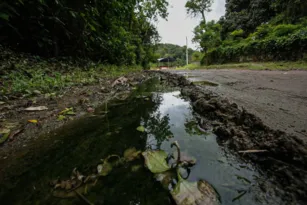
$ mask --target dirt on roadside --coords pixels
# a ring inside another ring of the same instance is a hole
[[[184,77],[176,74],[164,73],[168,81],[181,88],[182,95],[191,100],[193,108],[199,115],[199,126],[206,131],[211,131],[216,134],[220,145],[228,147],[241,157],[246,159],[251,160],[263,168],[271,178],[272,182],[276,184],[281,188],[278,192],[282,195],[285,201],[291,201],[292,204],[304,204],[307,199],[307,143],[297,136],[285,133],[285,132],[273,129],[265,124],[260,118],[250,113],[236,104],[204,87],[195,85]],[[268,187],[261,187],[265,190],[270,191]]]
[[[0,106],[0,129],[5,129],[10,131],[7,140],[0,145],[0,155],[1,161],[7,159],[14,158],[14,155],[21,147],[26,148],[29,143],[35,143],[36,140],[41,140],[40,138],[70,121],[80,118],[85,115],[92,114],[95,112],[95,108],[112,99],[123,99],[127,98],[134,87],[150,77],[150,73],[144,73],[134,73],[118,78],[110,78],[100,79],[100,83],[95,85],[79,86],[68,88],[54,96],[47,96],[39,93],[34,99],[22,98],[8,101]],[[42,106],[49,108],[38,111],[26,111],[26,108],[36,108]]]
[[[38,97],[35,103],[24,99],[12,101],[0,106],[3,122],[19,123],[15,130],[23,128],[22,132],[18,133],[2,145],[0,152],[1,160],[14,157],[14,152],[21,147],[26,147],[28,143],[32,143],[39,139],[43,134],[50,132],[61,126],[68,121],[73,120],[68,116],[63,120],[59,120],[58,118],[61,111],[71,107],[76,115],[71,118],[76,119],[94,111],[95,107],[113,98],[118,98],[125,99],[133,89],[133,87],[145,80],[154,76],[159,76],[162,83],[181,88],[182,95],[190,100],[193,108],[198,117],[198,125],[203,130],[215,133],[220,145],[228,148],[241,158],[252,161],[258,165],[271,177],[271,181],[278,186],[281,190],[272,190],[264,184],[261,188],[266,192],[274,191],[278,192],[284,200],[293,204],[303,204],[307,199],[307,171],[305,167],[307,166],[307,144],[300,137],[281,131],[275,129],[263,122],[260,118],[222,96],[205,87],[194,84],[185,77],[179,75],[166,72],[142,72],[144,73],[133,74],[125,76],[124,83],[112,86],[116,79],[105,79],[98,85],[79,87],[75,87],[64,92],[62,96],[52,98]],[[27,112],[23,109],[30,106],[47,106],[48,110],[36,112]],[[28,120],[38,119],[38,124],[29,123]]]

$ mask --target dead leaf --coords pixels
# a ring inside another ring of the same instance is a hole
[[[138,158],[139,158],[139,157],[141,153],[141,151],[137,151],[136,148],[127,148],[129,149],[125,150],[124,155],[125,160],[128,162],[132,161]]]
[[[111,87],[112,86],[113,87],[119,84],[123,85],[124,84],[128,81],[128,79],[124,77],[121,77],[117,79],[112,83]]]
[[[119,159],[120,161],[120,157],[117,155],[111,155],[107,157],[107,158],[103,160],[103,163],[98,165],[97,167],[97,171],[100,176],[106,176],[112,171],[113,167],[117,166],[118,164]],[[112,158],[114,158],[117,160],[110,162]]]
[[[24,110],[26,111],[40,111],[47,110],[49,109],[45,106],[40,106],[36,107],[29,107]]]
[[[34,120],[36,119],[32,120],[28,120],[29,123],[32,123],[37,124],[38,122],[38,120]]]
[[[203,180],[201,180],[197,182],[189,182],[185,180],[178,174],[178,182],[176,186],[171,192],[171,194],[177,205],[216,205],[220,204],[220,202],[217,194],[213,187],[210,184]]]
[[[0,100],[0,105],[2,105],[6,103],[2,101],[1,102]]]
[[[170,186],[173,180],[176,176],[177,175],[173,172],[175,171],[170,170],[162,173],[155,174],[155,176],[156,180],[160,182],[162,185],[164,189],[169,190],[169,186]]]

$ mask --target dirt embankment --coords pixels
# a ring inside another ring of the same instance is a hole
[[[134,87],[150,77],[152,73],[136,73],[134,74],[130,74],[120,78],[108,78],[100,79],[100,83],[95,85],[79,86],[68,88],[55,96],[47,96],[38,94],[35,101],[27,98],[23,99],[17,99],[8,101],[4,104],[0,105],[0,129],[10,129],[9,138],[0,146],[0,165],[15,157],[15,153],[21,148],[26,148],[29,143],[35,143],[36,140],[42,140],[41,138],[45,135],[68,122],[79,118],[87,114],[94,113],[96,107],[114,98],[121,99],[127,98]],[[26,108],[33,107],[39,107],[44,106],[48,108],[47,110],[35,111],[30,112],[25,110]],[[70,113],[62,111],[70,107]],[[34,120],[38,123],[32,123],[28,121]]]
[[[182,76],[168,73],[164,73],[168,81],[174,85],[182,87],[182,95],[188,97],[192,102],[194,110],[200,115],[199,124],[204,130],[211,130],[217,135],[219,143],[225,145],[236,152],[242,157],[254,161],[266,170],[274,182],[283,187],[284,192],[282,193],[285,200],[295,202],[292,204],[305,204],[307,197],[307,144],[297,136],[286,134],[285,132],[273,129],[264,124],[261,119],[243,109],[239,109],[238,105],[202,87],[195,85]],[[246,151],[261,150],[262,152],[240,154],[239,151]]]

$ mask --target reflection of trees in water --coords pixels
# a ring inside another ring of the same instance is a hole
[[[159,128],[167,127],[166,118],[162,119],[151,120],[153,113],[156,113],[162,101],[161,95],[154,94],[151,101],[144,98],[132,98],[120,104],[116,102],[108,104],[108,111],[107,115],[84,118],[68,124],[57,132],[57,134],[51,138],[60,140],[61,143],[50,142],[44,146],[38,146],[34,151],[30,152],[22,158],[18,159],[18,163],[6,170],[6,173],[14,173],[7,177],[7,183],[13,182],[14,186],[9,189],[5,186],[0,187],[0,201],[6,204],[13,204],[24,203],[25,198],[29,205],[35,203],[33,200],[40,201],[42,204],[51,203],[59,199],[53,198],[50,194],[50,188],[47,181],[59,176],[63,178],[70,176],[71,171],[75,166],[83,173],[87,173],[91,171],[100,160],[111,154],[122,155],[124,150],[131,147],[141,150],[146,146],[146,137],[141,137],[147,133],[141,133],[136,130],[142,120],[149,121],[148,130],[152,133],[157,133]],[[33,183],[40,192],[30,192],[25,190],[33,190]],[[131,198],[135,197],[141,200],[145,194],[134,196],[131,193]],[[141,180],[139,187],[150,186]],[[151,187],[157,187],[154,182],[148,181]],[[163,135],[157,134],[160,138],[158,142],[162,142]],[[105,105],[100,109],[105,112]],[[119,184],[116,188],[117,189],[123,185]],[[110,193],[107,198],[112,197]],[[19,178],[17,182],[16,180],[17,175]],[[100,195],[105,196],[101,191]],[[130,174],[126,180],[130,179]],[[133,182],[138,180],[131,179]],[[142,193],[138,191],[134,193]],[[156,128],[154,124],[157,124]]]
[[[158,149],[160,149],[161,146],[164,141],[169,139],[173,135],[171,131],[170,130],[170,119],[168,115],[162,116],[160,115],[163,115],[159,112],[156,112],[151,115],[145,123],[145,126],[148,134],[147,145],[148,146],[154,146]]]
[[[185,129],[186,133],[188,133],[190,135],[200,135],[204,134],[197,128],[198,122],[192,119],[186,119],[186,121],[184,125],[185,125]]]

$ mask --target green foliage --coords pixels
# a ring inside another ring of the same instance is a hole
[[[197,27],[194,30],[194,35],[193,42],[198,43],[200,46],[203,52],[207,52],[210,48],[219,46],[221,44],[221,40],[220,35],[221,28],[220,24],[216,23],[214,22],[216,21],[211,21],[207,23],[206,24],[203,20],[198,27],[197,25]]]
[[[0,68],[0,100],[5,98],[5,96],[14,95],[35,95],[35,92],[38,91],[43,94],[48,94],[63,90],[65,88],[76,85],[86,85],[98,83],[105,77],[115,77],[122,76],[130,72],[136,72],[141,71],[141,66],[120,66],[104,64],[86,60],[86,63],[81,61],[77,63],[76,59],[61,59],[63,60],[50,59],[46,60],[36,56],[29,56],[22,54],[18,55],[8,50],[0,48],[0,64],[2,65]]]
[[[275,26],[271,35],[272,36],[279,37],[288,35],[294,33],[299,27],[298,25],[288,24],[282,24]]]
[[[206,22],[205,13],[206,12],[210,12],[211,10],[210,8],[212,4],[213,0],[188,0],[185,5],[186,9],[187,9],[187,13],[195,17],[200,15],[202,18],[204,22]]]
[[[201,63],[206,64],[231,62],[254,61],[289,60],[298,60],[306,58],[307,49],[306,36],[307,19],[306,15],[307,5],[307,1],[301,0],[278,0],[274,1],[260,0],[226,0],[226,14],[217,22],[212,21],[207,23],[203,21],[195,28],[193,41],[199,44],[200,48],[205,53]]]
[[[303,28],[288,36],[277,37],[268,37],[264,39],[255,40],[247,41],[243,41],[237,45],[221,47],[215,48],[210,50],[205,56],[202,61],[202,63],[207,65],[215,63],[237,62],[252,61],[263,61],[286,60],[297,60],[304,59],[304,55],[307,51],[307,29]]]
[[[41,0],[4,0],[0,5],[0,44],[12,47],[17,50],[50,57],[65,56],[74,56],[96,60],[107,63],[125,65],[139,64],[145,67],[148,65],[152,54],[152,46],[159,38],[158,33],[154,25],[154,21],[160,16],[163,18],[167,18],[167,6],[168,4],[166,0],[142,0],[138,1],[134,0],[103,0],[99,1],[85,0],[70,1],[62,0],[51,1]]]
[[[162,58],[171,57],[176,59],[176,61],[171,65],[178,66],[182,66],[186,64],[186,46],[182,46],[171,44],[156,44],[155,56],[156,58],[151,62],[157,62],[157,59]],[[189,61],[193,60],[192,59],[192,55],[194,51],[194,50],[189,48],[188,50],[189,56]]]
[[[197,62],[201,61],[201,60],[203,57],[203,53],[199,52],[200,51],[195,51],[192,55],[192,62]]]
[[[234,39],[238,38],[239,37],[243,37],[244,31],[241,29],[237,30],[236,30],[230,33],[230,36]]]

